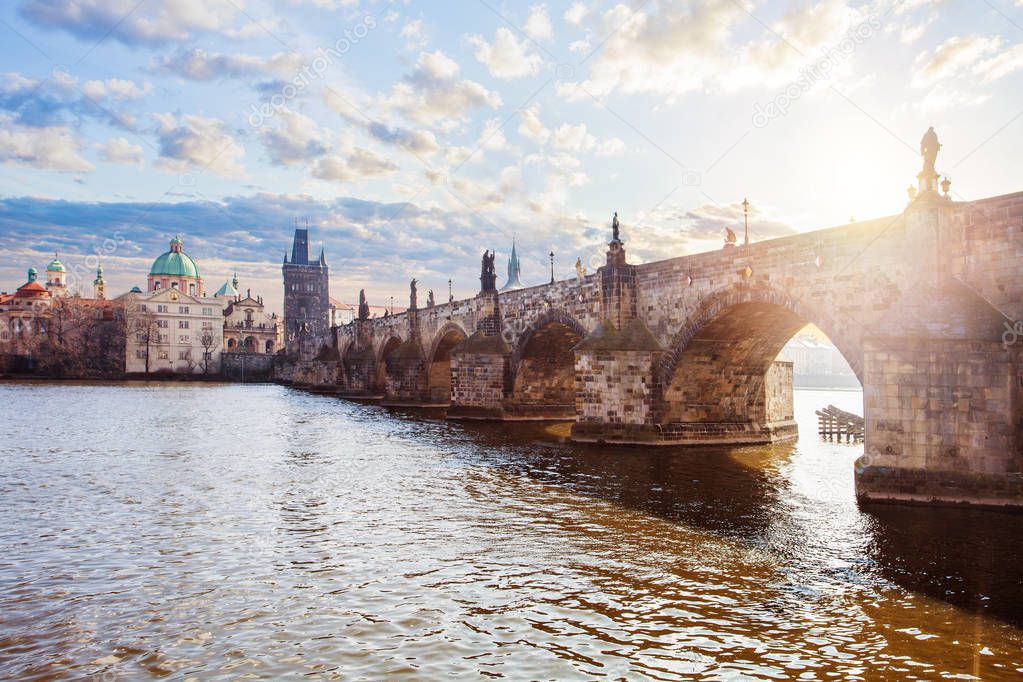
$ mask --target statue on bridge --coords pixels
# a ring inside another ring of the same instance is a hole
[[[581,281],[586,277],[587,273],[587,269],[582,263],[581,258],[577,258],[575,268],[578,280]]]
[[[410,283],[410,310],[417,310],[417,280],[413,278]]]
[[[732,247],[736,246],[737,241],[737,237],[735,232],[730,228],[726,226],[724,229],[725,231],[725,235],[724,244],[725,248]]]
[[[370,317],[370,310],[366,299],[365,290],[361,289],[359,294],[359,298],[358,319],[363,320],[368,320]]]
[[[937,155],[942,146],[939,141],[933,126],[931,126],[921,140],[920,146],[921,154],[924,159],[924,172],[930,174],[936,175],[935,166]]]
[[[431,288],[428,292],[427,303],[426,302],[427,308],[431,308],[435,306],[435,301],[434,292]]]
[[[614,212],[612,223],[612,230],[613,234],[612,239],[613,242],[620,242],[620,224],[618,214],[617,212]]]
[[[481,287],[482,291],[496,291],[496,276],[495,261],[496,253],[492,251],[484,250],[482,258],[481,271]]]

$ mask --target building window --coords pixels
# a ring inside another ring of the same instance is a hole
[[[139,359],[145,359],[147,356],[147,352],[144,350],[138,349],[140,350],[136,350],[136,358]]]
[[[188,350],[182,350],[184,351],[179,351],[178,358],[180,360],[189,360],[190,358],[190,351]]]
[[[189,314],[189,306],[179,306],[179,313],[182,314]]]
[[[157,312],[160,313],[167,313],[168,311],[168,306],[166,305],[162,305],[162,304],[157,306]]]
[[[144,312],[148,310],[147,305],[143,303],[139,305],[138,310]]]
[[[190,283],[189,286],[189,293],[194,296],[196,292],[196,288],[194,283]]]
[[[159,281],[154,281],[153,284],[153,290],[156,291],[160,290],[161,286],[161,282]]]
[[[189,321],[187,320],[179,320],[179,329],[188,329],[189,327]]]
[[[211,316],[214,315],[213,309],[211,308],[203,308],[202,310],[202,314],[207,316]]]
[[[158,328],[167,328],[169,323],[168,320],[157,320],[156,323]]]
[[[165,350],[160,350],[158,356],[160,360],[167,360],[169,357],[168,352]]]
[[[190,343],[190,339],[188,335],[179,335],[179,343]]]

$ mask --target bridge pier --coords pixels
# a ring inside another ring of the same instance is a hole
[[[571,439],[578,442],[634,444],[656,444],[660,442],[660,432],[655,422],[659,393],[654,376],[664,350],[641,321],[636,318],[621,332],[608,319],[575,348],[576,364],[576,400],[577,420],[572,428]]]
[[[344,381],[340,393],[346,397],[362,399],[379,399],[384,391],[378,380],[379,375],[377,357],[373,347],[373,327],[370,319],[355,319],[355,339],[342,358]]]
[[[428,363],[422,348],[418,309],[411,307],[407,310],[408,328],[408,338],[385,357],[384,386],[384,397],[381,403],[386,406],[426,406],[430,401],[430,391],[428,371]]]
[[[477,419],[500,420],[505,418],[504,402],[507,390],[511,349],[503,336],[503,325],[498,294],[494,280],[485,270],[482,278],[484,286],[476,298],[478,313],[477,331],[452,349],[450,356],[451,386],[451,401],[447,414],[448,419]]]
[[[1023,401],[1020,396],[1023,379],[1019,354],[994,341],[930,340],[924,345],[918,337],[865,341],[865,443],[863,456],[856,462],[856,494],[860,501],[959,504],[995,507],[1023,505],[1023,435]]]

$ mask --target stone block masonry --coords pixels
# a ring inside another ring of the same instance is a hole
[[[969,502],[1023,506],[1018,483],[1023,472],[1022,337],[1006,348],[1001,335],[1023,317],[1023,193],[959,203],[927,190],[896,215],[786,237],[643,264],[628,264],[623,241],[611,240],[605,265],[590,275],[502,293],[489,286],[474,298],[354,323],[299,338],[297,358],[282,379],[319,385],[334,380],[342,393],[435,403],[450,399],[450,418],[572,418],[575,440],[630,444],[757,443],[794,437],[791,366],[775,361],[784,344],[805,324],[815,323],[841,351],[865,389],[865,454],[857,470],[858,493],[863,501]],[[393,351],[418,338],[421,359]]]

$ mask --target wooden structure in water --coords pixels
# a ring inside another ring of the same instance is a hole
[[[864,438],[864,418],[860,416],[840,409],[831,404],[815,412],[818,417],[818,432],[821,438],[841,442],[844,437],[845,442],[861,442]]]

